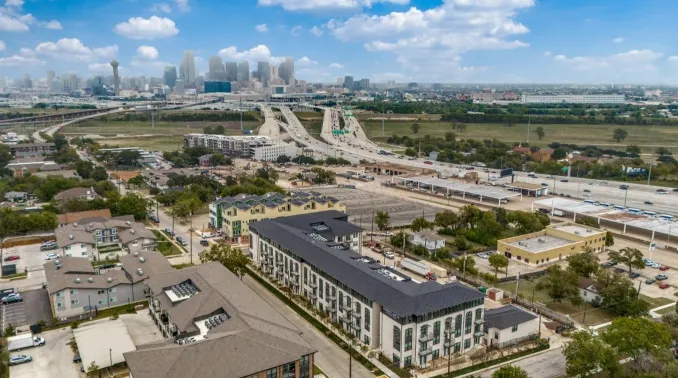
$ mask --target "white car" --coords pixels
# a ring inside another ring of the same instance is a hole
[[[51,253],[47,255],[46,254],[45,260],[53,260],[58,258],[58,255],[55,253]]]
[[[388,251],[386,251],[385,253],[384,251],[384,256],[389,259],[394,259],[395,257],[395,256],[392,252]]]
[[[490,256],[486,253],[481,253],[477,254],[478,257],[484,259],[488,259],[489,257]]]

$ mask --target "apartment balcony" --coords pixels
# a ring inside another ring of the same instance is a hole
[[[296,287],[300,286],[299,285],[299,282],[295,280],[291,281],[291,284]]]
[[[308,298],[312,299],[313,300],[317,299],[317,295],[311,292],[312,293],[309,293],[307,294]]]
[[[330,294],[326,296],[326,298],[328,302],[335,301],[336,299],[336,294]]]
[[[293,271],[289,273],[291,274],[290,275],[297,277],[299,276],[299,272],[297,271]]]
[[[349,313],[353,312],[353,309],[351,305],[349,304],[344,304],[342,307],[343,311],[347,312],[345,313]]]
[[[351,326],[355,331],[359,331],[361,328],[360,324],[352,323],[351,322]]]
[[[168,317],[167,313],[161,313],[160,318],[160,319],[163,324],[167,324],[169,321],[169,315]]]
[[[477,331],[479,332],[475,332],[474,335],[476,337],[480,337],[484,336],[484,332],[482,331]]]
[[[284,276],[284,272],[280,270],[276,271],[276,276],[278,277],[282,277]]]
[[[352,315],[354,319],[361,319],[361,317],[362,317],[360,313],[356,311],[354,311],[354,313]]]
[[[281,266],[285,265],[284,264],[284,262],[282,261],[278,261],[277,260],[276,265]]]
[[[444,332],[445,335],[449,335],[454,333],[454,329],[453,331],[450,327],[450,329],[445,329]]]
[[[337,309],[335,305],[331,305],[327,307],[327,310],[330,312],[334,313],[338,310]]]
[[[345,323],[350,323],[350,319],[347,317],[342,315],[340,316],[339,317],[340,322]]]
[[[311,288],[316,289],[318,286],[319,285],[315,282],[311,282],[307,285]]]
[[[482,319],[478,319],[473,323],[477,325],[482,325],[484,322],[484,320]]]
[[[432,347],[428,347],[419,351],[419,356],[422,357],[427,356],[433,353],[433,351]]]
[[[432,332],[427,334],[421,334],[419,337],[419,341],[421,342],[425,342],[432,341],[434,337]]]
[[[454,339],[448,339],[450,340],[446,340],[443,344],[443,346],[447,348],[451,348],[454,347],[455,343],[456,343]]]

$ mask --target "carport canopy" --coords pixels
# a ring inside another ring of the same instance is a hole
[[[396,181],[403,183],[411,182],[416,185],[427,185],[433,188],[445,189],[449,193],[459,192],[465,195],[469,194],[485,198],[500,200],[523,196],[520,193],[510,192],[501,187],[471,184],[450,180],[425,176],[416,176],[414,177],[392,177],[392,184]]]
[[[136,348],[130,336],[126,326],[122,320],[119,319],[111,321],[111,320],[82,324],[73,331],[83,365],[86,371],[93,361],[100,369],[106,368],[121,363],[125,361],[123,354],[128,352],[135,351]]]

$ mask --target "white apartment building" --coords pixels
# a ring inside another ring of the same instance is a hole
[[[521,99],[521,103],[551,103],[555,104],[560,103],[583,104],[622,104],[626,102],[625,95],[603,94],[589,94],[575,95],[571,94],[565,95],[544,95],[522,94]]]
[[[442,284],[431,282],[418,283],[396,270],[381,265],[373,259],[358,254],[361,228],[347,222],[347,215],[335,212],[320,212],[295,216],[264,220],[250,224],[250,257],[270,277],[288,286],[294,293],[306,296],[316,308],[326,313],[333,321],[340,322],[346,330],[371,349],[380,351],[400,367],[414,366],[425,367],[434,359],[457,352],[467,352],[483,344],[484,293],[457,282]]]
[[[253,148],[272,145],[270,138],[266,136],[231,136],[203,134],[186,134],[184,137],[184,147],[205,147],[211,150],[220,152],[227,156],[240,157],[250,157],[253,153]]]
[[[282,143],[281,144],[273,145],[261,146],[252,148],[252,152],[251,154],[256,160],[261,161],[275,161],[281,156],[287,156],[294,159],[297,155],[297,148],[294,144]]]

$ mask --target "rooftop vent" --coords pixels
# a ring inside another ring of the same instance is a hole
[[[74,221],[73,226],[77,227],[79,225],[77,224],[79,223],[75,222]]]
[[[93,224],[91,221],[88,226],[91,228],[92,226],[93,228]]]
[[[89,277],[88,280],[89,283],[92,283],[93,282],[93,278],[91,277]]]
[[[540,243],[544,243],[546,242],[545,239],[541,238],[538,238],[538,242]]]
[[[145,258],[143,257],[139,257],[139,261],[140,263],[144,263],[145,262]]]
[[[72,240],[74,239],[74,235],[73,234],[69,234],[68,237],[71,241]]]
[[[125,225],[131,225],[131,222],[129,221],[124,222],[127,224]]]
[[[134,255],[136,257],[138,257],[139,253],[137,252],[135,252]]]
[[[76,278],[75,281],[76,284],[81,282],[80,278]]]
[[[578,231],[574,231],[575,236],[576,235],[580,235],[580,232]]]
[[[110,276],[108,279],[107,277],[107,282],[110,283],[112,282],[112,278]]]
[[[131,229],[130,232],[131,234],[135,234],[135,230],[133,229]]]
[[[140,268],[138,268],[137,273],[139,276],[143,276],[143,274],[144,274],[142,269]]]
[[[587,228],[586,231],[586,232],[590,232],[588,233],[592,232],[592,229],[591,228]]]

